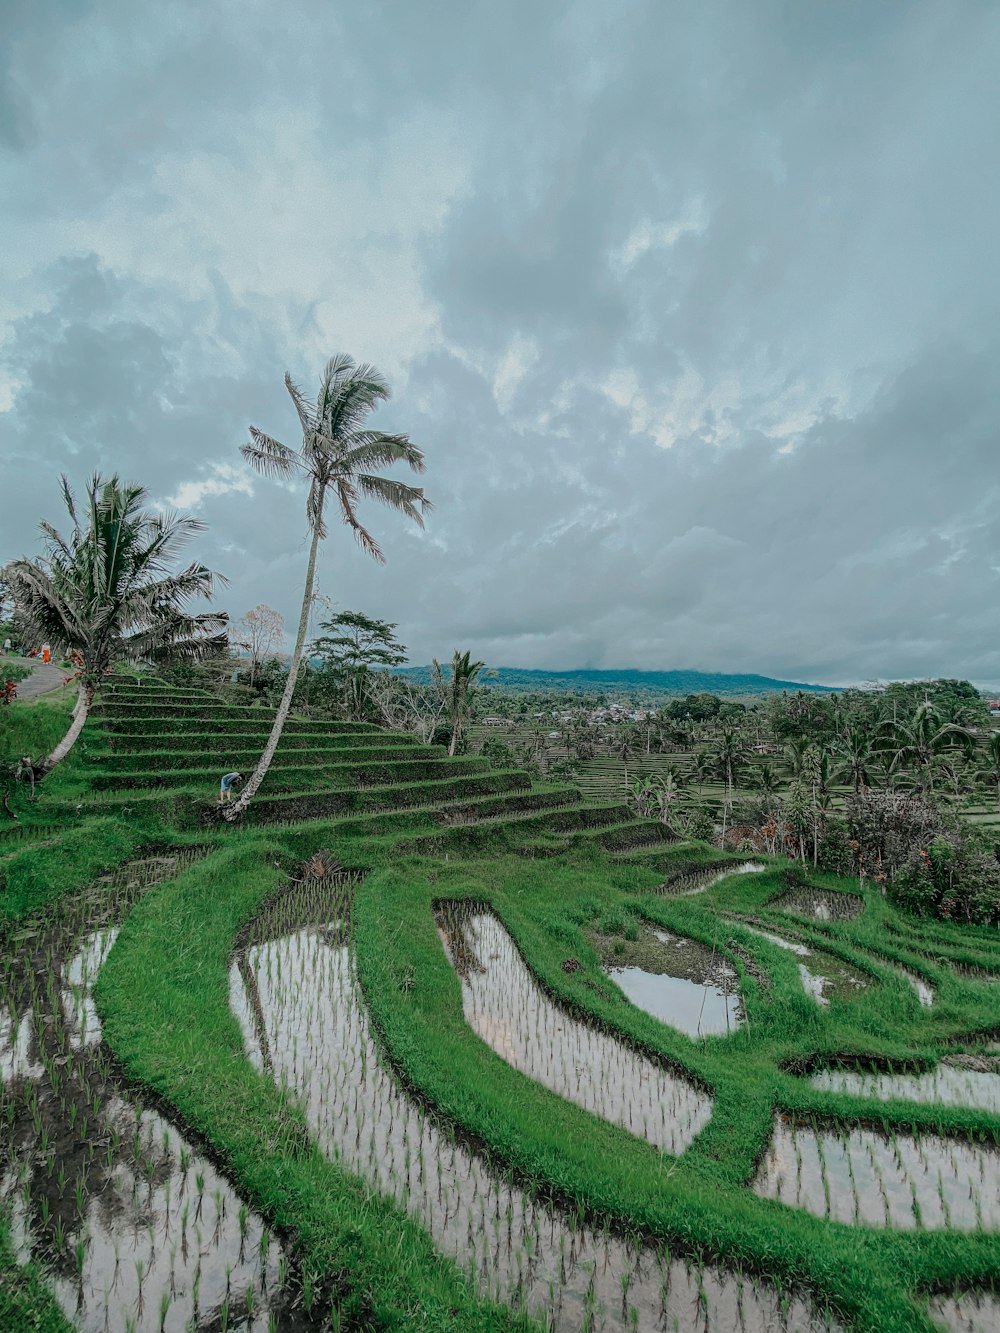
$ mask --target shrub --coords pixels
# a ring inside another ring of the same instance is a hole
[[[891,890],[892,899],[900,906],[919,915],[932,915],[979,925],[994,924],[1000,921],[1000,864],[996,855],[962,841],[939,837],[926,847],[917,849],[894,878]]]

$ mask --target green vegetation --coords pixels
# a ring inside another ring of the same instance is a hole
[[[296,1237],[296,1255],[311,1285],[330,1293],[343,1326],[487,1329],[529,1324],[486,1300],[402,1208],[337,1166],[315,1146],[303,1105],[246,1060],[240,1027],[229,1007],[229,961],[240,932],[318,858],[367,871],[353,891],[351,922],[360,984],[379,1040],[406,1086],[416,1090],[445,1125],[485,1146],[509,1180],[611,1229],[808,1294],[856,1330],[930,1329],[926,1292],[990,1284],[996,1274],[994,1232],[851,1225],[761,1197],[754,1183],[779,1110],[806,1136],[817,1127],[873,1126],[905,1156],[913,1133],[1000,1146],[1000,1113],[958,1105],[887,1100],[814,1086],[807,1075],[823,1068],[925,1069],[1000,1029],[1000,995],[986,977],[1000,974],[1000,947],[989,932],[904,916],[868,877],[858,918],[818,919],[781,905],[782,894],[859,892],[858,882],[764,855],[763,868],[684,897],[692,870],[733,861],[701,843],[680,840],[660,818],[635,817],[625,801],[583,805],[571,784],[532,785],[517,769],[446,757],[442,750],[362,725],[291,718],[273,774],[290,788],[255,800],[251,813],[280,827],[205,825],[196,836],[211,854],[138,898],[96,988],[107,1041],[128,1072],[213,1146],[246,1200],[278,1234]],[[207,727],[205,697],[148,683],[113,685],[86,728],[74,762],[25,809],[40,832],[47,819],[64,821],[58,836],[0,850],[6,914],[58,909],[59,899],[147,845],[191,842],[167,821],[182,791],[212,809],[208,780],[233,754],[229,730]],[[564,1008],[689,1079],[712,1095],[712,1117],[680,1158],[670,1157],[512,1068],[473,1033],[463,1013],[463,988],[435,931],[435,908],[448,901],[478,903],[499,916],[545,994]],[[604,971],[590,936],[597,929],[608,948],[646,929],[663,929],[719,952],[738,977],[746,1022],[731,1035],[692,1040],[627,1002]],[[796,956],[767,935],[810,949],[814,969],[836,959],[868,982],[856,992],[830,990],[824,1007],[803,986]],[[32,728],[59,728],[58,706],[14,706],[6,743],[13,753]],[[253,726],[248,751],[268,732],[268,711],[232,709],[226,726]],[[106,805],[118,781],[132,813],[116,815]],[[397,780],[415,762],[427,776],[414,783]],[[7,1262],[14,1289],[33,1278]],[[913,977],[928,987],[934,1002],[922,1005]]]

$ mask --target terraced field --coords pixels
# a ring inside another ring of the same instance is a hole
[[[114,686],[85,731],[80,758],[1,841],[2,924],[0,1324],[4,1329],[294,1330],[323,1328],[712,1330],[1000,1328],[1000,946],[993,932],[904,919],[875,894],[771,860],[721,857],[703,844],[672,842],[662,825],[634,819],[618,799],[586,800],[572,784],[545,783],[363,725],[292,719],[265,785],[240,828],[221,823],[215,802],[219,774],[253,763],[271,717],[149,682]]]

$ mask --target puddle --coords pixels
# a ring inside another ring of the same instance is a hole
[[[943,1295],[931,1297],[929,1304],[930,1313],[944,1324],[951,1333],[996,1333],[1000,1326],[1000,1296],[990,1292],[965,1292],[958,1295]]]
[[[934,989],[925,979],[918,974],[898,964],[888,962],[883,958],[878,959],[904,979],[913,987],[921,1007],[929,1007],[933,1005],[935,997]]]
[[[997,1150],[960,1139],[929,1134],[918,1137],[908,1133],[890,1136],[865,1128],[816,1128],[799,1125],[778,1115],[772,1139],[752,1187],[755,1193],[833,1220],[864,1225],[932,1229],[948,1227],[962,1230],[995,1229],[1000,1225],[1000,1158]]]
[[[659,1020],[695,1038],[708,1035],[728,1034],[741,1025],[743,1018],[739,995],[739,976],[725,956],[697,941],[661,930],[645,928],[636,940],[590,933],[608,975],[622,990],[630,1001]]]
[[[3,957],[3,988],[9,1006],[0,1020],[0,1094],[6,1154],[0,1166],[0,1200],[10,1220],[12,1245],[17,1259],[43,1262],[54,1294],[74,1328],[92,1333],[178,1333],[225,1328],[251,1333],[305,1326],[291,1310],[293,1294],[285,1282],[287,1259],[223,1177],[167,1121],[142,1105],[114,1074],[92,998],[92,986],[117,937],[119,921],[146,888],[174,873],[189,856],[135,862],[73,902],[63,919],[17,929],[12,936],[18,954]]]
[[[800,941],[792,940],[753,926],[741,920],[740,925],[749,932],[785,950],[792,952],[800,959],[810,958],[810,966],[799,960],[798,969],[804,989],[821,1005],[827,1006],[832,998],[848,999],[870,986],[870,978],[858,969],[830,954],[812,949]]]
[[[844,1069],[827,1069],[810,1078],[812,1086],[829,1091],[850,1093],[883,1101],[900,1100],[973,1108],[1000,1114],[1000,1073],[941,1063],[935,1069],[919,1073],[873,1073]]]
[[[803,1298],[780,1294],[766,1282],[679,1258],[666,1248],[630,1243],[604,1228],[595,1228],[511,1184],[508,1173],[496,1170],[405,1091],[380,1059],[357,982],[344,924],[349,918],[349,892],[328,880],[291,889],[253,923],[244,951],[234,959],[229,981],[251,1062],[295,1093],[323,1152],[404,1208],[430,1235],[436,1247],[466,1270],[483,1294],[531,1312],[556,1331],[688,1329],[708,1333],[768,1333],[772,1330],[839,1328],[832,1320],[824,1322]]]
[[[462,981],[463,1008],[468,1025],[506,1062],[559,1095],[649,1141],[662,1150],[676,1154],[683,1152],[711,1117],[711,1099],[689,1081],[631,1049],[620,1040],[581,1021],[549,999],[535,981],[502,924],[494,915],[455,904],[437,913],[443,941]]]
[[[855,919],[861,915],[864,907],[864,900],[856,894],[842,893],[806,886],[787,891],[768,903],[767,907],[794,914],[810,916],[818,920],[831,921]]]
[[[703,892],[733,875],[763,872],[767,867],[762,863],[750,861],[742,863],[729,863],[720,869],[717,864],[676,876],[665,881],[656,891],[676,896],[691,896]]]

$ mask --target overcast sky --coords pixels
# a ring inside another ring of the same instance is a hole
[[[222,601],[235,617],[263,601],[295,621],[306,555],[303,495],[252,475],[237,452],[250,422],[297,446],[297,420],[281,380],[286,369],[311,390],[328,355],[343,350],[382,368],[395,392],[372,424],[406,432],[425,449],[432,513],[423,534],[389,510],[364,510],[389,559],[377,568],[338,527],[322,549],[319,588],[336,604],[396,621],[414,663],[467,648],[494,665],[753,671],[829,684],[941,673],[1000,683],[1000,97],[1000,7],[989,0],[720,2],[395,0],[348,6],[332,0],[219,0],[140,5],[128,0],[5,0],[0,75],[0,559],[37,551],[37,519],[60,523],[58,473],[81,485],[95,468],[145,483],[155,501],[196,512],[210,525],[192,551],[231,579]]]

